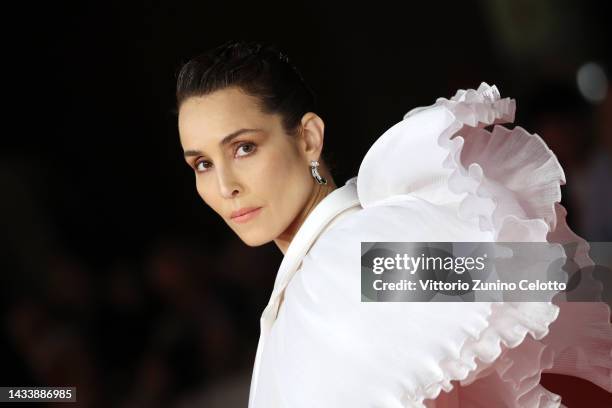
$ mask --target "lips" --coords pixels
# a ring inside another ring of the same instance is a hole
[[[231,213],[230,218],[234,218],[239,217],[246,214],[254,211],[262,207],[246,207],[241,209],[240,209]]]

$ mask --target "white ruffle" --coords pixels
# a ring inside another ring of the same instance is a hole
[[[511,130],[497,124],[514,121],[515,101],[509,98],[501,99],[497,87],[482,83],[477,90],[459,90],[452,99],[439,98],[434,105],[413,109],[404,116],[405,121],[439,108],[445,108],[453,118],[439,134],[437,143],[444,151],[443,167],[449,172],[437,172],[433,178],[419,180],[411,174],[402,174],[390,181],[380,155],[406,154],[407,149],[390,149],[390,145],[401,143],[411,144],[418,153],[419,135],[410,135],[412,140],[400,141],[399,137],[409,137],[392,128],[369,151],[362,164],[357,182],[360,199],[364,208],[394,201],[393,197],[412,195],[436,204],[452,202],[450,196],[440,197],[440,184],[445,182],[458,199],[458,216],[465,220],[476,219],[480,230],[492,232],[493,241],[546,242],[548,234],[556,229],[559,217],[568,231],[561,200],[560,184],[565,184],[565,175],[555,155],[537,134],[531,134],[519,126]],[[549,328],[559,315],[559,306],[546,302],[520,303],[491,303],[487,327],[476,335],[468,335],[459,352],[439,361],[440,370],[436,381],[418,385],[415,392],[406,392],[404,400],[407,407],[441,406],[431,401],[437,398],[442,390],[450,393],[456,380],[466,387],[479,379],[481,384],[495,380],[495,396],[487,395],[486,390],[479,389],[482,404],[489,398],[510,407],[544,407],[561,406],[560,397],[539,385],[541,371],[553,367],[554,349],[539,341],[549,335]],[[590,362],[597,362],[602,370],[595,377],[589,369],[572,372],[581,376],[589,371],[591,381],[611,391],[610,366],[612,358],[601,353]],[[607,319],[594,335],[601,344],[612,347],[612,333]],[[588,263],[588,244],[574,234],[579,249],[573,258],[580,264]],[[441,150],[437,150],[430,162],[431,170],[440,167]],[[593,353],[580,345],[574,345],[574,354]],[[609,311],[606,304],[599,304],[591,307]],[[494,124],[492,132],[484,128]],[[590,341],[588,335],[580,340]],[[420,160],[415,156],[407,160]]]

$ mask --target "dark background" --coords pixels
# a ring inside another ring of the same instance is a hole
[[[356,174],[362,158],[376,138],[414,107],[432,104],[438,96],[450,97],[460,88],[477,88],[481,81],[497,85],[502,95],[517,98],[516,124],[541,135],[557,155],[569,181],[562,189],[571,227],[589,241],[612,241],[609,176],[612,153],[610,98],[594,104],[581,97],[576,84],[577,70],[587,62],[596,62],[610,78],[612,49],[609,16],[605,2],[496,0],[449,2],[290,3],[165,1],[28,3],[6,9],[5,58],[5,127],[0,143],[0,288],[2,312],[0,331],[0,385],[77,385],[79,406],[96,407],[245,406],[259,332],[259,317],[269,297],[282,255],[273,243],[257,248],[246,247],[196,194],[193,171],[184,163],[173,110],[176,71],[190,58],[232,38],[273,42],[282,47],[316,92],[326,127],[326,150],[331,154],[334,177],[339,186]],[[587,382],[544,374],[543,385],[562,396],[567,407],[602,407],[611,402],[609,394]]]

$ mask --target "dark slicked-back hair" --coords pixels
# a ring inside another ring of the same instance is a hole
[[[316,97],[299,72],[289,59],[276,45],[253,42],[231,40],[195,57],[183,65],[177,75],[176,100],[176,113],[187,98],[195,96],[203,96],[228,87],[239,87],[244,93],[257,98],[259,107],[263,113],[280,115],[285,133],[295,135],[303,115],[308,112],[316,112]]]

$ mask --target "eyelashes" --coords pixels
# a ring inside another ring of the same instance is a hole
[[[240,157],[246,156],[251,154],[254,152],[255,148],[256,147],[254,143],[248,142],[244,142],[246,143],[241,143],[236,150],[237,151],[238,151],[243,147],[247,146],[251,146],[252,148],[252,150],[241,156]]]
[[[239,144],[234,152],[234,156],[240,158],[252,155],[256,150],[257,146],[251,142],[245,142]],[[206,160],[201,160],[194,163],[194,167],[196,172],[201,173],[207,172],[210,167],[211,167],[212,163]],[[248,151],[243,154],[236,156],[236,154],[244,147],[249,147]],[[200,167],[200,165],[205,165],[204,167]]]

